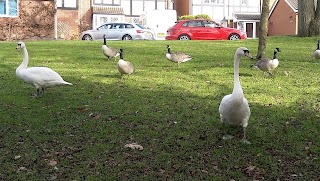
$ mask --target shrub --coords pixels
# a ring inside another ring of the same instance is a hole
[[[186,15],[178,17],[178,20],[190,20],[195,19],[195,17],[191,15]]]
[[[186,15],[178,17],[178,20],[186,20],[199,19],[212,20],[210,16],[206,14],[201,14],[197,15],[194,15],[196,16],[190,15]]]
[[[210,16],[206,14],[201,14],[194,16],[195,19],[199,19],[212,20]]]

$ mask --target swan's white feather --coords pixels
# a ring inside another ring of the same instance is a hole
[[[37,87],[38,88],[46,88],[53,87],[57,85],[72,85],[72,84],[63,80],[63,79],[58,73],[47,67],[30,67],[30,68],[18,70],[16,71],[17,76],[26,82],[31,84]]]
[[[231,94],[224,96],[220,104],[219,109],[221,120],[222,121],[232,125],[247,127],[249,118],[250,116],[250,110],[248,102],[246,98],[244,97],[235,98],[235,96]]]
[[[220,119],[222,123],[226,123],[232,125],[242,126],[243,128],[244,133],[243,140],[244,143],[251,143],[246,140],[246,128],[248,125],[248,121],[250,117],[251,111],[250,113],[250,108],[248,102],[244,96],[243,91],[240,84],[239,75],[239,67],[240,57],[243,56],[247,56],[251,58],[253,57],[249,54],[249,51],[248,49],[244,47],[239,47],[241,48],[238,48],[235,54],[234,61],[234,86],[232,94],[229,94],[223,97],[221,102],[219,106]]]
[[[24,43],[19,41],[17,49],[23,49],[23,60],[19,67],[16,69],[16,73],[17,77],[18,77],[24,81],[36,87],[37,91],[36,96],[39,96],[43,94],[44,89],[60,85],[72,85],[72,83],[67,82],[63,80],[63,79],[58,73],[47,67],[29,67],[28,69],[28,62],[29,58],[27,49]]]

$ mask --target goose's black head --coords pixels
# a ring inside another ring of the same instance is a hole
[[[281,52],[280,48],[276,48],[275,47],[274,52]]]
[[[170,45],[167,45],[168,54],[169,53],[171,53],[170,49]]]

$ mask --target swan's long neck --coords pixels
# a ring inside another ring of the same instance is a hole
[[[26,47],[24,47],[23,50],[23,60],[19,67],[16,69],[26,69],[28,65],[28,60],[29,56],[28,58],[28,52]]]
[[[239,70],[240,58],[238,55],[235,55],[234,60],[234,84],[233,93],[231,94],[236,95],[243,95],[243,91],[240,84],[239,74]]]

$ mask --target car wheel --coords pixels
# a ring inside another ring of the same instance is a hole
[[[87,34],[83,36],[82,40],[88,40],[86,41],[90,40],[91,42],[92,38],[90,35]]]
[[[124,35],[122,38],[122,40],[132,40],[132,37],[129,35]]]
[[[237,34],[232,34],[229,36],[229,40],[240,40],[240,36]]]
[[[190,36],[183,34],[185,35],[180,35],[178,38],[178,40],[191,40]]]

